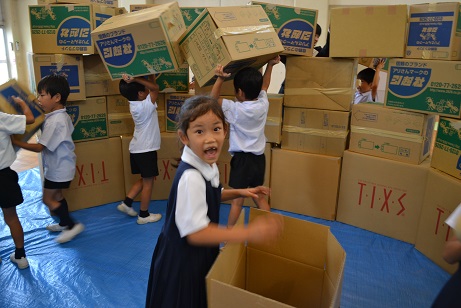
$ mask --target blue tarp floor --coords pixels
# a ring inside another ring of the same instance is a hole
[[[75,218],[85,224],[86,230],[72,241],[64,244],[57,244],[53,239],[57,236],[44,228],[54,220],[41,200],[40,176],[38,167],[19,173],[25,201],[17,209],[25,234],[25,246],[30,268],[20,271],[8,258],[15,248],[8,229],[1,216],[0,223],[0,256],[3,260],[0,266],[0,307],[143,307],[144,303],[151,258],[163,222],[137,226],[136,219],[122,214],[116,210],[117,202],[73,212]],[[450,275],[418,251],[412,245],[345,224],[279,211],[275,211],[282,214],[330,226],[332,231],[346,251],[347,255],[341,300],[341,307],[429,307],[437,294]],[[166,201],[152,201],[149,210],[165,214]],[[221,212],[221,223],[226,224],[229,205],[223,204]],[[134,203],[134,208],[139,210],[139,203]]]

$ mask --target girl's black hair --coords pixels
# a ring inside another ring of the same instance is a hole
[[[59,93],[61,96],[60,104],[64,106],[66,105],[67,100],[70,93],[70,88],[69,84],[67,80],[64,76],[53,74],[54,75],[49,75],[42,78],[39,82],[37,86],[37,90],[39,94],[43,91],[47,92],[52,97]]]

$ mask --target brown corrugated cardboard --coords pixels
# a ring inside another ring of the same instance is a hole
[[[235,96],[235,90],[233,82],[233,80],[226,80],[222,85],[220,95],[225,96]],[[209,95],[211,92],[213,85],[212,85],[201,87],[200,86],[196,80],[194,82],[195,95]]]
[[[313,109],[284,107],[282,134],[282,149],[319,154],[341,157],[346,148],[349,131],[349,122],[350,112]]]
[[[350,139],[349,150],[356,152],[413,164],[419,164],[429,156],[436,117],[435,115],[428,115],[407,111],[385,108],[382,104],[372,103],[362,103],[354,105],[352,109],[351,126],[351,135]]]
[[[46,54],[29,54],[32,60],[34,70],[34,74],[32,76],[32,83],[36,86],[41,79],[46,76],[56,74],[66,77],[70,87],[70,92],[67,101],[86,100],[86,91],[84,74],[83,55]]]
[[[94,42],[90,35],[91,31],[99,26],[106,20],[115,15],[117,9],[106,6],[91,4],[56,4],[50,5],[29,5],[30,22],[32,41],[32,52],[37,53],[66,54],[92,54],[96,53]]]
[[[192,24],[180,39],[179,44],[194,75],[196,80],[201,87],[214,84],[215,70],[217,64],[223,65],[226,71],[233,74],[244,67],[250,66],[259,69],[271,59],[281,53],[284,49],[267,15],[261,6],[242,6],[240,7],[220,7],[206,8]]]
[[[69,210],[72,211],[101,205],[122,200],[125,196],[125,191],[123,177],[123,171],[121,142],[120,138],[110,138],[106,139],[75,143],[75,154],[77,155],[76,170],[76,174],[69,188],[62,191],[69,205]]]
[[[332,8],[330,11],[330,30],[331,34],[330,45],[330,57],[404,57],[406,38],[406,31],[408,16],[407,9],[407,5],[377,5],[373,6],[344,7]]]
[[[130,112],[126,113],[108,113],[108,131],[109,137],[114,137],[124,135],[132,135],[134,131],[134,122]]]
[[[180,146],[180,142],[177,133],[161,133],[161,148],[157,152],[157,161],[159,172],[159,176],[155,177],[151,200],[164,200],[168,198],[173,180],[177,169],[172,165],[178,163],[177,159],[181,157]],[[135,175],[131,174],[129,144],[133,136],[122,136],[122,146],[123,162],[122,166],[124,174],[126,192],[128,192],[134,182],[140,178],[139,174]],[[140,195],[134,200],[139,201],[140,199]]]
[[[428,174],[422,210],[416,239],[415,248],[448,272],[453,273],[458,269],[458,264],[451,265],[444,260],[442,256],[445,243],[453,233],[449,226],[444,222],[448,217],[456,208],[460,202],[461,198],[461,181],[430,167]]]
[[[16,105],[10,96],[15,96],[20,98],[25,101],[31,110],[34,116],[35,120],[33,124],[26,125],[26,129],[24,134],[20,135],[14,135],[14,138],[21,141],[28,141],[40,128],[44,121],[45,117],[44,111],[36,104],[35,97],[25,86],[19,83],[16,80],[12,79],[11,80],[1,85],[0,86],[0,111],[11,114],[23,114],[19,106]]]
[[[432,155],[431,166],[446,173],[459,179],[461,179],[461,120],[440,117],[437,134]]]
[[[37,0],[38,5],[39,4],[49,4],[66,3],[81,4],[88,3],[92,3],[96,4],[105,5],[112,7],[118,7],[118,0]]]
[[[269,104],[269,108],[265,126],[265,130],[266,142],[274,143],[279,144],[281,143],[282,117],[283,113],[283,105],[284,95],[280,94],[268,94]]]
[[[95,43],[98,51],[112,79],[121,79],[123,74],[134,76],[140,76],[162,72],[177,70],[184,61],[180,52],[178,42],[180,36],[185,32],[186,28],[177,2],[172,2],[137,11],[112,17],[90,33]]]
[[[220,254],[206,277],[208,305],[211,308],[229,308],[238,307],[243,308],[266,307],[339,307],[341,295],[346,255],[344,250],[327,226],[284,216],[284,228],[281,236],[274,244],[227,244]],[[269,214],[255,209],[250,209],[250,222],[262,215]]]
[[[427,160],[419,165],[414,165],[357,153],[349,151],[344,151],[337,214],[337,221],[345,223],[406,242],[414,244],[416,240],[416,235],[422,207],[427,176],[430,166]]]
[[[83,55],[84,74],[86,93],[87,98],[88,97],[110,95],[115,95],[120,94],[119,87],[119,80],[112,80],[105,67],[99,55]]]
[[[295,213],[331,220],[335,220],[341,165],[341,158],[337,157],[292,151],[274,148],[272,151],[271,168],[271,177],[270,181],[271,189],[271,193],[270,204],[272,208]]]
[[[460,2],[440,2],[438,3],[430,3],[414,4],[409,6],[409,22],[408,33],[405,56],[407,58],[432,59],[449,60],[461,60],[461,25]]]
[[[74,126],[74,131],[71,138],[76,142],[87,141],[91,140],[108,138],[107,123],[107,109],[106,96],[100,97],[92,97],[82,101],[67,102],[66,106],[66,110],[70,117]]]
[[[344,59],[297,57],[296,56],[287,57],[284,105],[291,107],[309,108],[329,110],[350,111],[355,91],[355,83],[357,72],[357,59]]]

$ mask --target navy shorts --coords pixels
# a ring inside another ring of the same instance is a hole
[[[266,162],[264,154],[258,155],[250,153],[239,152],[235,152],[232,158],[230,163],[231,167],[229,179],[229,186],[238,189],[252,187],[256,187],[262,185],[264,181]]]
[[[24,201],[21,189],[18,183],[18,174],[13,170],[8,167],[0,170],[0,208],[9,208],[14,207],[20,204]]]
[[[148,178],[158,176],[159,174],[157,162],[157,151],[150,151],[152,152],[138,153],[130,153],[130,160],[131,170],[132,174],[140,174],[142,178]]]
[[[44,183],[44,188],[49,189],[66,189],[70,187],[70,185],[71,181],[65,182],[57,182],[51,181],[45,178]]]

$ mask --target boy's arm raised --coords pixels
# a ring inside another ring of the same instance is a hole
[[[265,72],[263,78],[263,82],[261,90],[267,91],[269,87],[271,80],[272,69],[274,65],[278,64],[280,61],[280,57],[279,55],[274,58],[268,61]]]
[[[222,85],[224,83],[225,79],[231,75],[230,73],[225,73],[222,65],[218,64],[215,70],[215,74],[217,77],[210,94],[210,96],[218,100],[219,104],[222,104],[222,99],[219,99],[220,94]]]
[[[154,74],[148,76],[148,78],[136,77],[132,77],[126,74],[123,74],[122,77],[127,83],[136,82],[144,86],[150,91],[150,95],[152,103],[155,103],[157,99],[159,92],[159,87],[157,83],[156,82],[156,78]]]
[[[380,72],[383,67],[384,67],[385,61],[384,59],[381,59],[378,63],[376,67],[374,76],[372,84],[372,90],[371,88],[372,94],[372,98],[374,102],[377,96],[377,92],[379,84],[380,78]]]

